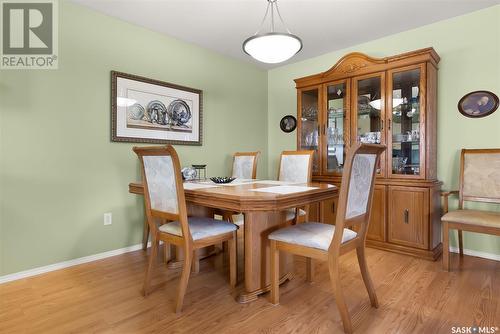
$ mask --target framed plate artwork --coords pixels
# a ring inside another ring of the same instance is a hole
[[[196,145],[202,145],[202,105],[203,95],[201,90],[190,88],[120,72],[111,71],[111,90],[112,94],[111,101],[111,141],[123,142]]]
[[[297,125],[297,121],[295,117],[291,115],[287,115],[282,118],[280,122],[280,128],[283,132],[288,133],[289,133],[295,130]]]
[[[479,118],[487,116],[491,114],[498,108],[499,104],[499,100],[498,96],[493,93],[489,91],[473,91],[463,96],[458,103],[458,109],[460,113],[467,117],[474,118]]]

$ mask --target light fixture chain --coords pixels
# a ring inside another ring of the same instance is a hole
[[[271,2],[268,2],[268,3],[265,14],[258,29],[255,33],[254,36],[257,35],[261,31],[267,17],[269,11],[269,7],[271,4]]]
[[[289,34],[293,34],[291,32],[285,24],[281,16],[277,2],[276,3],[276,11],[281,22],[283,26]]]
[[[271,32],[275,33],[274,17],[274,9],[275,1],[270,2],[271,4]]]

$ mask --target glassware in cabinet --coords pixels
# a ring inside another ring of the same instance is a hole
[[[315,152],[313,160],[313,172],[318,172],[320,164],[319,159],[320,134],[319,127],[320,123],[319,114],[319,88],[302,90],[299,95],[300,116],[299,123],[300,128],[299,149],[304,150],[314,150]]]
[[[333,83],[326,85],[326,102],[325,133],[325,139],[326,155],[324,164],[325,174],[337,174],[342,173],[347,148],[346,146],[349,136],[349,106],[348,91],[349,81],[342,81],[344,82]]]
[[[417,66],[403,70],[393,71],[389,71],[389,85],[390,89],[388,102],[391,109],[391,113],[388,117],[390,126],[389,132],[391,167],[391,175],[401,176],[406,175],[420,176],[422,169],[422,143],[425,141],[422,140],[422,105],[421,101],[422,81],[421,67]]]
[[[366,76],[355,77],[352,82],[353,92],[353,114],[352,141],[360,143],[385,144],[385,131],[384,127],[385,111],[385,72],[382,72]],[[377,167],[377,173],[383,176],[385,160],[384,155],[381,158]]]

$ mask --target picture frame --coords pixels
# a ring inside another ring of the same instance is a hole
[[[287,115],[282,118],[280,122],[280,128],[283,132],[288,133],[292,132],[296,129],[297,125],[297,121],[295,117],[291,115]]]
[[[499,104],[499,99],[497,95],[492,92],[484,90],[477,90],[469,93],[463,96],[459,101],[457,106],[460,113],[465,116],[471,118],[480,118],[485,117],[491,114],[498,108]]]
[[[203,91],[201,90],[117,71],[111,71],[111,141],[116,142],[150,143],[157,144],[190,145],[202,146],[203,128]]]

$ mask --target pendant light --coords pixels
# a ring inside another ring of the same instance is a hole
[[[243,43],[243,51],[260,62],[269,63],[279,63],[288,60],[302,49],[302,42],[300,38],[292,34],[288,28],[285,25],[278,9],[277,0],[267,0],[268,2],[267,8],[265,14],[258,31],[252,36],[246,39]],[[286,32],[275,32],[275,10],[279,19],[286,30]],[[270,10],[270,23],[271,31],[266,33],[260,33],[268,15]]]

